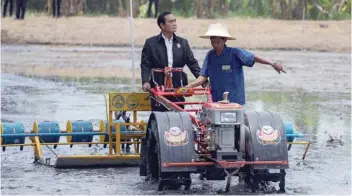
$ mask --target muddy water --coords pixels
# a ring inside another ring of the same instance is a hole
[[[305,161],[301,160],[305,146],[295,145],[290,152],[290,168],[287,172],[286,182],[287,194],[351,194],[351,98],[350,94],[351,88],[351,61],[350,54],[332,53],[264,51],[254,51],[258,54],[273,58],[284,63],[288,73],[284,75],[279,75],[264,65],[257,65],[253,68],[245,69],[247,93],[247,110],[262,110],[279,112],[283,120],[293,122],[297,130],[305,132],[308,136],[302,140],[311,140],[313,143]],[[34,121],[51,120],[58,120],[61,129],[65,129],[66,120],[91,120],[96,126],[99,119],[105,119],[105,106],[103,93],[107,93],[107,89],[117,91],[127,91],[126,84],[116,84],[102,83],[98,81],[91,83],[75,81],[53,81],[19,76],[13,73],[1,73],[1,122],[21,121],[25,125],[26,131],[30,131]],[[21,151],[17,148],[7,148],[5,152],[1,152],[1,194],[60,194],[64,195],[109,194],[157,194],[153,185],[143,182],[143,178],[139,177],[138,168],[119,168],[67,170],[62,170],[34,164],[33,159],[33,149],[26,147]],[[130,65],[128,48],[97,48],[59,47],[37,46],[2,46],[2,65],[35,64],[60,66],[64,69],[65,65],[78,64],[83,67],[125,65]],[[216,194],[219,189],[224,187],[225,181],[200,181],[194,174],[192,189],[185,194]],[[101,146],[76,146],[72,148],[61,146],[54,151],[58,154],[104,154],[108,151]],[[242,187],[233,185],[231,192],[243,194],[248,193]],[[206,51],[196,50],[194,55],[202,62]],[[45,157],[49,157],[54,160],[55,156],[48,148],[44,147],[43,152]],[[342,141],[327,142],[329,135]],[[147,119],[148,115],[143,113],[139,118]],[[136,59],[139,59],[139,49],[136,49]],[[172,194],[179,194],[184,192],[168,191]]]

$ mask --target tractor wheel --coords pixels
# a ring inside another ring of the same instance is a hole
[[[141,141],[140,158],[140,176],[146,176],[146,169],[147,157],[146,153],[147,149],[147,142],[146,138],[142,138]]]
[[[254,171],[252,167],[248,166],[245,166],[244,171],[244,181],[248,188],[251,188],[253,191],[258,190],[259,190],[259,182],[255,177]]]
[[[165,188],[170,189],[174,189],[172,190],[179,189],[184,184],[186,190],[190,189],[191,183],[191,178],[189,172],[184,172],[180,173],[176,172],[161,172],[161,164],[160,145],[158,137],[158,126],[157,121],[153,119],[148,126],[148,136],[146,150],[144,153],[146,153],[146,176],[147,181],[150,181],[158,184],[158,191],[162,191]]]
[[[158,183],[158,191],[164,190],[163,189],[163,185],[161,169],[160,151],[159,142],[156,136],[154,135],[158,133],[157,129],[158,129],[157,123],[154,119],[150,124],[152,126],[148,129],[149,133],[149,137],[148,135],[146,154],[147,155],[146,160],[146,168],[147,180]]]
[[[246,166],[244,169],[244,181],[247,186],[253,190],[251,191],[263,191],[267,190],[269,183],[268,181],[261,180],[257,177],[260,175],[267,174],[270,172],[267,170],[256,170],[251,166]]]

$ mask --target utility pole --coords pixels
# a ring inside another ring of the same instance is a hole
[[[136,92],[136,81],[135,74],[134,57],[134,36],[133,19],[133,0],[130,0],[130,23],[131,39],[131,52],[132,68],[132,86],[133,92]]]

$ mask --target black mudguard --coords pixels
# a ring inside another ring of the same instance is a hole
[[[157,123],[157,130],[148,130],[147,137],[150,137],[150,134],[154,134],[155,138],[157,139],[159,144],[160,150],[161,172],[195,172],[197,168],[193,167],[165,167],[162,163],[170,163],[191,162],[195,157],[195,152],[194,148],[193,139],[192,123],[188,112],[153,112],[150,117],[148,123],[151,123],[154,119]],[[175,130],[178,130],[182,133],[178,136],[174,136],[173,134]]]
[[[288,161],[288,153],[286,139],[286,135],[283,122],[281,118],[277,113],[265,112],[246,112],[245,124],[248,126],[249,130],[246,135],[247,157],[248,161]],[[289,164],[285,165],[280,164],[276,165],[269,165],[253,165],[254,169],[287,169]],[[266,133],[270,133],[270,131],[274,131],[270,134],[264,134]]]

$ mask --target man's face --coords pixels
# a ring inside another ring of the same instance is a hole
[[[172,33],[176,32],[177,28],[176,19],[174,15],[172,14],[170,14],[165,16],[165,24],[161,23],[160,25],[163,31],[167,32]]]
[[[211,42],[211,46],[212,45],[214,49],[219,50],[221,50],[224,46],[226,42],[227,39],[226,38],[216,37],[212,37],[210,38]]]

